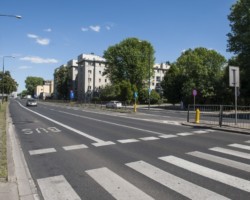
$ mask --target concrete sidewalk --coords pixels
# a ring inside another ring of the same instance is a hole
[[[37,193],[37,190],[31,176],[20,145],[16,136],[16,135],[8,110],[7,111],[7,122],[6,126],[7,142],[7,151],[8,173],[8,178],[7,182],[0,182],[0,199],[3,200],[39,200],[39,197]]]

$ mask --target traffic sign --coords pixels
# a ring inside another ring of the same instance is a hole
[[[197,94],[197,90],[194,89],[192,93],[193,93],[193,96],[196,96]]]

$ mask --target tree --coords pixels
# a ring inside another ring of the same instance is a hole
[[[129,81],[133,85],[140,91],[149,79],[149,73],[152,77],[153,74],[154,50],[152,46],[149,42],[145,41],[141,41],[136,38],[127,38],[118,44],[109,47],[104,53],[104,58],[107,60],[108,64],[104,73],[109,78],[112,83],[119,83],[123,81]]]
[[[216,89],[220,83],[222,79],[223,75],[223,69],[227,60],[221,55],[215,51],[200,47],[195,49],[194,50],[190,49],[182,53],[182,54],[172,66],[165,76],[162,85],[164,92],[165,97],[172,103],[183,101],[187,104],[192,102],[192,92],[195,88],[198,92],[198,95],[196,96],[197,102],[204,103],[215,103],[216,95]]]
[[[241,96],[245,97],[246,101],[246,103],[250,104],[250,84],[249,80],[250,74],[250,1],[248,0],[238,0],[231,8],[231,12],[228,18],[230,22],[231,32],[232,33],[228,33],[228,49],[230,52],[234,52],[236,55],[236,60],[235,64],[240,67],[240,72],[241,82],[240,86]]]
[[[25,84],[25,86],[27,90],[28,94],[32,95],[33,96],[34,96],[36,87],[39,85],[43,85],[44,79],[40,77],[36,77],[28,76],[25,81],[26,86]]]
[[[4,76],[2,72],[1,71],[0,78],[1,76],[0,85],[1,85],[0,89],[1,93],[9,94],[15,91],[17,91],[18,84],[17,83],[11,76],[10,72],[9,71],[5,71]]]
[[[61,67],[56,71],[54,75],[56,84],[57,95],[58,99],[65,99],[69,98],[70,91],[69,90],[69,72],[69,68],[67,67]]]

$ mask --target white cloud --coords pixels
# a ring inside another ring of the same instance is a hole
[[[90,29],[83,27],[80,29],[84,32],[88,31]]]
[[[52,29],[50,28],[43,30],[46,32],[52,32]]]
[[[36,41],[38,44],[43,45],[48,45],[50,42],[50,40],[46,38],[37,38]]]
[[[109,30],[112,28],[110,26],[106,26],[106,29]]]
[[[20,60],[27,61],[32,62],[30,63],[43,64],[58,63],[58,60],[50,58],[43,58],[35,56],[25,56],[27,57],[20,58]]]
[[[97,25],[98,26],[92,26],[88,27],[93,31],[98,32],[100,32],[101,27]]]
[[[30,38],[37,39],[39,37],[36,35],[32,34],[28,34],[26,35]]]
[[[36,43],[40,44],[41,45],[48,45],[50,42],[51,41],[47,38],[42,38],[34,34],[27,34],[27,38],[28,37],[32,39],[35,39]]]
[[[24,70],[33,68],[30,66],[20,66],[19,69]]]

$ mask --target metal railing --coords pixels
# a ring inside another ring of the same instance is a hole
[[[197,109],[199,109],[200,113],[200,118],[199,123],[206,124],[216,125],[221,126],[226,126],[235,127],[239,128],[250,129],[250,106],[237,106],[237,111],[235,111],[235,106],[227,105],[189,105],[188,108],[187,121],[190,122],[195,122],[196,110]]]

